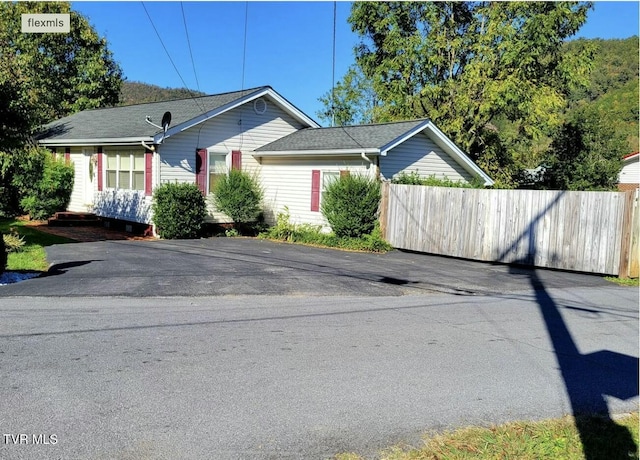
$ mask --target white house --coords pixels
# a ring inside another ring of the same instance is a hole
[[[623,157],[623,166],[619,174],[618,183],[618,187],[620,191],[634,190],[640,186],[640,152],[634,152]]]
[[[37,138],[40,144],[59,154],[63,153],[75,166],[75,178],[69,211],[93,212],[104,218],[142,224],[151,224],[151,198],[154,187],[161,183],[173,181],[196,183],[205,196],[216,176],[234,167],[255,172],[265,191],[264,205],[267,222],[273,223],[277,214],[287,206],[294,223],[327,224],[319,210],[323,188],[329,179],[347,171],[388,179],[403,171],[467,181],[478,178],[488,186],[494,182],[457,147],[430,121],[425,119],[392,123],[330,128],[323,128],[270,87],[266,86],[246,90],[186,99],[83,111],[48,124]],[[229,218],[217,212],[209,205],[208,221],[227,222]],[[166,112],[171,113],[171,122],[166,132],[158,127]]]

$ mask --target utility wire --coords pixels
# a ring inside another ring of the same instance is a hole
[[[193,56],[192,49],[189,36],[186,20],[186,18],[183,6],[183,2],[180,2],[181,9],[184,27],[188,45],[190,57],[192,65],[198,92],[200,92],[200,88],[196,70],[196,68]]]
[[[333,44],[332,67],[332,94],[331,98],[332,118],[332,127],[335,127],[335,101],[334,97],[335,93],[335,74],[336,52],[336,18],[337,2],[334,0],[333,19]],[[345,127],[341,124],[340,126],[345,135],[346,135],[357,144],[359,148],[364,148],[362,144],[349,133]]]
[[[202,112],[203,114],[207,112],[205,109],[198,100],[197,100],[189,89],[168,51],[155,25],[144,3],[145,2],[141,2],[142,6],[163,48],[175,70],[182,82],[185,88],[191,97]]]
[[[244,31],[243,47],[242,68],[242,75],[241,90],[244,91],[245,75],[246,52],[247,40],[248,18],[248,9],[249,3],[247,0],[245,3],[245,8]]]
[[[337,1],[333,1],[333,39],[332,62],[332,83],[331,100],[332,122],[332,127],[335,127],[335,73],[336,51],[336,19]]]

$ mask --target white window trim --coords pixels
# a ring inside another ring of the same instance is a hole
[[[322,205],[323,199],[325,191],[325,174],[330,175],[335,178],[337,174],[337,178],[339,181],[340,175],[340,170],[326,169],[328,170],[321,170],[320,187],[320,195],[319,202],[321,207]]]
[[[104,190],[116,190],[136,192],[145,192],[146,171],[146,165],[145,152],[136,150],[104,150],[103,153],[104,158],[102,171],[104,187]],[[130,166],[129,170],[129,184],[133,185],[133,175],[134,171],[140,171],[134,169],[134,155],[142,155],[144,165],[141,171],[143,173],[143,185],[142,189],[127,188],[123,188],[119,186],[121,167],[121,157],[126,154],[129,155]],[[108,172],[113,170],[108,168],[108,156],[114,154],[116,155],[116,186],[111,188],[108,184]]]
[[[207,173],[206,178],[206,183],[207,195],[211,193],[210,186],[210,172],[209,168],[211,155],[221,156],[225,156],[225,164],[227,175],[231,168],[231,151],[227,150],[217,149],[207,149],[207,153],[206,162],[207,162],[206,169]]]

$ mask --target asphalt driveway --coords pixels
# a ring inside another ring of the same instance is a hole
[[[244,238],[211,238],[211,239],[168,241],[109,241],[56,245],[46,248],[52,266],[48,275],[0,288],[0,296],[137,296],[295,295],[316,296],[357,295],[362,296],[394,296],[406,294],[443,293],[469,295],[522,291],[541,283],[547,288],[611,286],[601,276],[549,270],[537,270],[398,251],[380,254],[350,252]]]

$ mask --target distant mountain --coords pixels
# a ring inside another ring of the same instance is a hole
[[[140,82],[133,82],[125,81],[122,85],[120,95],[120,101],[119,105],[128,105],[152,102],[157,102],[176,99],[181,99],[205,95],[205,93],[193,90],[189,90],[184,88],[163,88],[158,86]]]

